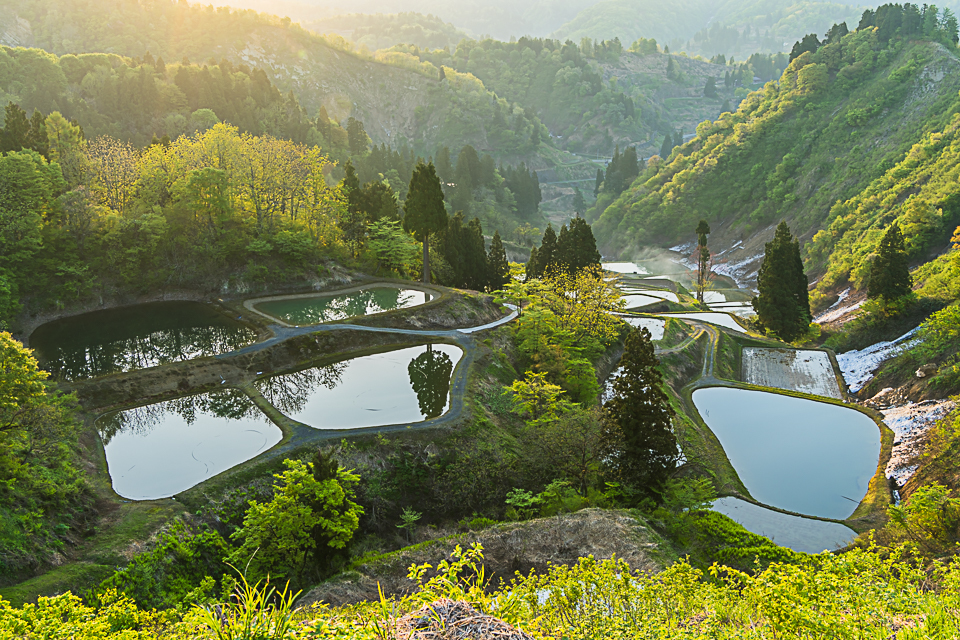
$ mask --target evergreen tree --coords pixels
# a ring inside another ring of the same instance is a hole
[[[413,233],[415,237],[423,246],[422,282],[430,284],[429,249],[429,236],[433,233],[438,233],[446,228],[448,218],[444,205],[444,197],[433,163],[424,164],[421,160],[413,171],[404,208],[403,228],[407,231]]]
[[[454,169],[452,164],[450,151],[448,147],[443,146],[438,149],[436,156],[435,163],[436,173],[443,183],[453,182],[455,177]]]
[[[570,221],[569,229],[565,224],[561,229],[557,244],[558,263],[562,265],[571,274],[590,266],[600,266],[601,256],[596,246],[596,242],[590,225],[583,218],[575,218]]]
[[[574,191],[573,206],[576,217],[582,217],[586,211],[586,204],[584,199],[582,193],[578,187],[574,187]]]
[[[716,98],[718,94],[717,91],[715,78],[709,76],[706,81],[703,93],[705,97],[712,98]]]
[[[811,319],[808,296],[808,281],[803,269],[798,240],[794,239],[786,223],[782,221],[777,227],[774,239],[765,245],[765,258],[758,275],[758,295],[753,298],[753,306],[761,324],[785,341],[792,341],[807,332]]]
[[[668,133],[664,138],[664,139],[659,152],[660,157],[664,160],[668,158],[674,146],[673,142],[672,135]]]
[[[602,169],[598,168],[597,170],[595,182],[594,195],[596,197],[599,195],[601,187],[604,181],[604,173]]]
[[[702,305],[704,302],[704,293],[709,275],[709,250],[707,246],[707,237],[710,233],[710,228],[705,220],[701,220],[696,230],[698,238],[698,263],[697,296],[698,302]]]
[[[539,263],[538,252],[536,247],[531,248],[530,256],[525,266],[525,282],[528,282],[539,277],[537,271]]]
[[[359,181],[352,163],[348,160],[345,166],[345,175],[341,183],[341,188],[347,199],[347,210],[340,215],[339,225],[343,233],[344,242],[351,248],[352,255],[358,256],[364,244],[366,235],[366,216],[361,210],[362,193]]]
[[[541,241],[541,245],[537,254],[536,277],[541,277],[547,274],[551,270],[557,269],[560,256],[559,251],[557,234],[553,230],[552,225],[548,224]]]
[[[877,254],[870,267],[867,293],[869,298],[878,298],[882,297],[885,302],[893,301],[910,293],[912,285],[912,279],[909,269],[906,249],[903,236],[898,226],[895,222],[888,229],[878,245]]]
[[[371,140],[365,131],[363,124],[360,120],[350,117],[347,124],[347,133],[349,150],[352,156],[361,156],[366,153]]]
[[[663,387],[663,381],[649,331],[645,327],[631,331],[626,340],[624,353],[620,361],[621,373],[613,382],[613,397],[604,404],[605,431],[604,442],[606,465],[622,482],[651,497],[655,496],[677,465],[679,452],[672,426],[673,411]]]
[[[510,268],[499,232],[495,230],[487,257],[487,261],[489,276],[489,289],[493,291],[501,289],[509,282]]]
[[[29,146],[28,140],[31,130],[30,122],[24,110],[11,101],[4,108],[5,115],[4,126],[0,135],[0,152],[19,151]]]

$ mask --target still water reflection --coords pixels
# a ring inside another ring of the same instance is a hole
[[[727,456],[749,492],[759,502],[798,513],[838,519],[848,518],[866,494],[869,482],[877,468],[880,450],[880,432],[873,420],[864,414],[850,408],[772,393],[732,388],[704,388],[693,392],[694,404],[708,426],[720,441]]]
[[[291,374],[270,377],[257,382],[257,388],[271,404],[290,417],[318,429],[346,429],[418,422],[441,415],[448,409],[452,373],[463,352],[456,346],[437,344],[400,349],[368,356],[363,356],[324,367],[317,367]]]
[[[167,363],[224,353],[246,346],[255,340],[256,332],[208,305],[195,302],[158,302],[84,314],[44,324],[30,336],[30,343],[42,367],[50,372],[54,378],[74,380],[145,368]]]
[[[310,325],[416,306],[421,305],[430,300],[430,294],[414,289],[403,289],[391,286],[377,286],[332,296],[307,296],[265,301],[256,304],[254,309],[290,324],[299,325]]]
[[[265,417],[247,396],[235,389],[216,392],[168,401],[104,415],[96,423],[103,441],[109,470],[114,489],[122,497],[137,500],[154,499],[172,496],[265,451],[281,440],[282,431]]]

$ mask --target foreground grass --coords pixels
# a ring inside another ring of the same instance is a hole
[[[295,611],[289,598],[261,586],[241,586],[232,604],[159,613],[139,610],[132,602],[118,597],[97,610],[85,606],[70,593],[18,609],[0,601],[0,638],[70,637],[78,640],[97,638],[332,638],[374,640],[392,638],[398,617],[444,598],[467,602],[481,612],[492,614],[538,638],[598,639],[641,638],[895,638],[903,640],[960,636],[960,561],[924,568],[909,562],[897,552],[883,556],[872,550],[858,550],[842,555],[820,554],[792,564],[775,564],[753,575],[715,565],[705,574],[681,560],[657,575],[632,575],[626,565],[617,560],[597,561],[588,556],[574,566],[556,566],[544,575],[520,576],[497,591],[486,591],[481,548],[475,547],[439,564],[433,578],[425,579],[429,565],[411,568],[411,577],[421,581],[420,589],[406,597],[339,608],[318,607]]]

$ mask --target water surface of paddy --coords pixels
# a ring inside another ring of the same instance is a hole
[[[123,497],[134,500],[156,499],[170,497],[267,450],[281,440],[283,434],[241,391],[225,390],[145,406],[107,414],[98,419],[96,425],[104,444],[108,468],[114,490]]]
[[[851,408],[766,392],[730,388],[712,387],[693,391],[693,402],[703,419],[719,440],[728,458],[749,492],[759,502],[797,513],[839,519],[849,518],[866,493],[869,481],[877,470],[880,450],[880,432],[874,421],[864,414]]]
[[[733,519],[749,531],[768,538],[777,544],[801,552],[815,554],[825,550],[832,551],[850,544],[857,536],[856,532],[842,524],[804,518],[774,511],[734,497],[723,497],[714,502],[712,509]]]
[[[149,303],[89,313],[62,319],[42,325],[33,332],[29,341],[42,367],[56,378],[75,380],[146,368],[168,363],[221,354],[246,346],[256,339],[256,331],[203,303],[175,301]]]
[[[460,348],[445,343],[401,349],[355,358],[330,365],[306,369],[297,373],[275,376],[258,381],[255,385],[265,398],[287,416],[317,429],[347,429],[420,422],[443,414],[449,407],[450,386],[452,373],[463,354]]]
[[[421,305],[432,299],[430,294],[420,290],[383,285],[332,295],[314,295],[294,296],[262,301],[253,303],[255,310],[293,325],[309,325],[341,320],[352,317],[368,315],[399,309],[409,308]]]

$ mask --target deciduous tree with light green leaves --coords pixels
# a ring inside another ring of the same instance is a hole
[[[230,536],[241,545],[230,555],[229,561],[239,567],[247,566],[248,576],[262,577],[266,575],[301,580],[308,570],[321,562],[324,555],[332,549],[343,549],[350,541],[359,525],[359,518],[363,513],[362,507],[353,502],[354,488],[359,479],[357,475],[338,467],[331,473],[321,473],[315,463],[298,460],[285,460],[286,471],[275,475],[274,496],[269,502],[252,501],[244,519],[242,527]]]

